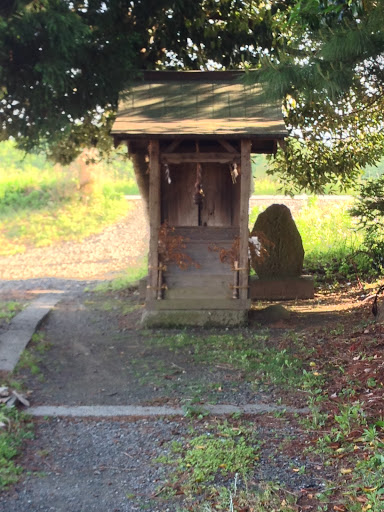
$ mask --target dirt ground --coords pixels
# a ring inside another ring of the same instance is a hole
[[[184,330],[145,330],[140,328],[140,320],[143,310],[136,288],[124,293],[112,292],[108,293],[78,292],[65,297],[49,315],[39,331],[45,340],[42,350],[37,342],[39,370],[32,373],[30,367],[20,368],[15,376],[27,383],[30,397],[34,405],[182,405],[191,400],[200,403],[244,404],[261,402],[275,405],[283,399],[285,405],[305,406],[306,395],[297,391],[289,392],[272,384],[257,386],[239,370],[226,363],[212,364],[197,360],[192,343],[177,347],[177,335],[183,336]],[[286,301],[285,306],[291,313],[289,320],[271,322],[263,310],[268,304],[259,302],[250,313],[250,324],[248,329],[231,329],[231,336],[254,337],[255,346],[278,347],[283,343],[290,344],[289,334],[336,330],[354,315],[360,315],[359,302],[351,303],[347,296],[336,305],[331,303],[332,297],[311,299],[298,304]],[[191,329],[187,332],[192,336],[203,336],[228,335],[228,330],[213,329],[207,330]],[[175,342],[169,341],[176,337]]]

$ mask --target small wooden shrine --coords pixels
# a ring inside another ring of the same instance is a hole
[[[149,176],[149,210],[150,224],[149,267],[144,320],[147,325],[238,325],[246,322],[250,301],[248,297],[248,217],[252,175],[251,164],[251,153],[274,153],[277,145],[287,134],[279,105],[261,103],[261,88],[256,85],[243,85],[241,72],[144,72],[142,81],[134,84],[122,96],[112,134],[117,144],[125,140],[132,155],[145,153]]]

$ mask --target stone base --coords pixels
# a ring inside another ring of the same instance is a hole
[[[261,279],[256,276],[250,276],[249,281],[249,296],[251,300],[283,300],[306,299],[314,298],[314,284],[312,276],[305,276],[286,278],[263,278]]]
[[[248,310],[160,310],[145,310],[141,319],[141,323],[144,327],[153,328],[161,327],[165,328],[172,327],[202,327],[206,328],[213,327],[238,327],[247,325],[248,321]]]

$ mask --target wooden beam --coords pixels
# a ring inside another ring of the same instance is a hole
[[[161,155],[161,160],[165,160],[170,164],[193,163],[229,163],[235,160],[239,160],[240,154],[238,153],[234,154],[226,153],[174,153],[162,152]]]
[[[158,241],[161,218],[160,203],[160,173],[159,150],[159,140],[151,140],[149,146],[149,210],[150,238],[148,264],[148,284],[146,297],[147,303],[157,298],[158,280],[158,269],[159,265],[158,250]]]
[[[248,223],[249,207],[250,187],[252,174],[250,154],[251,150],[251,140],[241,140],[241,161],[240,198],[240,229],[239,280],[239,298],[245,301],[248,297],[248,281],[249,277],[248,258],[248,244],[249,234]]]
[[[218,139],[217,142],[219,142],[220,145],[230,153],[234,153],[239,154],[237,150],[227,141],[224,139]]]
[[[181,143],[184,139],[175,139],[167,148],[165,151],[167,153],[171,153],[175,151],[175,150]]]

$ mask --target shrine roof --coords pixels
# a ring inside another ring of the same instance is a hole
[[[121,94],[117,116],[111,131],[112,135],[128,138],[168,138],[177,136],[188,137],[197,136],[214,137],[283,139],[287,134],[280,103],[268,103],[263,100],[261,86],[257,84],[246,85],[242,82],[243,72],[235,72],[215,71],[211,72],[191,71],[184,72],[166,71],[144,72],[142,81],[136,81]]]

